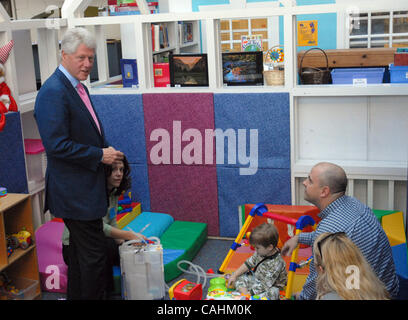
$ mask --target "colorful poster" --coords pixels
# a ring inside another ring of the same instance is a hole
[[[308,21],[299,21],[297,25],[298,26],[297,31],[298,46],[317,46],[318,44],[318,21],[316,20],[312,20]]]
[[[262,51],[262,35],[254,35],[248,36],[250,35],[245,35],[241,37],[241,51]]]

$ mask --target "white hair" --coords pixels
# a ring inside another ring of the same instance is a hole
[[[77,28],[72,28],[67,31],[64,35],[61,41],[61,50],[68,54],[71,54],[75,52],[80,44],[85,44],[88,48],[96,50],[96,42],[94,37],[92,33],[86,29],[82,27],[75,27]]]

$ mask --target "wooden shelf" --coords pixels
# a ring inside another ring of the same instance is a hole
[[[5,272],[10,279],[14,279],[23,278],[33,280],[37,283],[31,298],[36,299],[40,298],[41,294],[37,254],[35,242],[35,231],[33,227],[31,197],[27,194],[16,194],[10,193],[0,199],[0,271]],[[7,235],[19,232],[25,228],[31,235],[32,243],[28,248],[24,250],[20,248],[15,249],[9,257],[7,255]]]
[[[0,268],[0,272],[1,271],[6,267],[12,264],[16,261],[20,259],[22,257],[27,254],[31,251],[35,249],[37,247],[34,245],[29,245],[31,246],[24,250],[19,248],[13,251],[13,252],[8,259],[8,265],[3,268]]]

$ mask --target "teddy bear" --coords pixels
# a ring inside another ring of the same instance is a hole
[[[5,70],[4,65],[7,60],[14,43],[13,39],[4,46],[0,48],[0,133],[4,129],[6,121],[5,113],[9,111],[16,112],[18,111],[17,105],[5,80]]]

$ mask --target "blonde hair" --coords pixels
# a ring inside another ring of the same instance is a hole
[[[318,276],[316,281],[317,293],[317,299],[330,292],[335,291],[339,296],[345,300],[389,300],[390,296],[384,285],[376,275],[366,260],[357,246],[343,233],[323,233],[314,241],[313,252],[315,267],[318,272]],[[359,271],[358,286],[348,285],[347,278],[351,276],[346,272],[351,265]],[[324,270],[319,272],[320,267]]]

